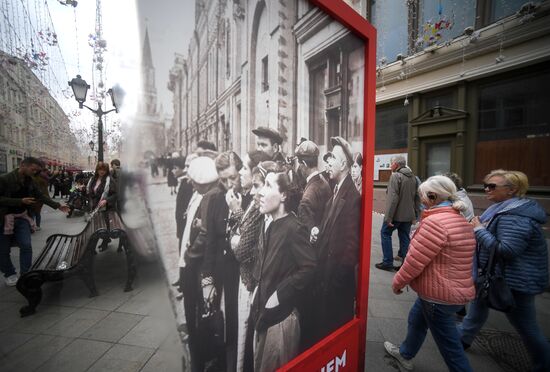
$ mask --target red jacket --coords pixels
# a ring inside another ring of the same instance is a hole
[[[460,213],[449,206],[444,206],[423,211],[423,218],[410,243],[408,252],[405,262],[393,279],[393,288],[401,289],[409,284],[421,298],[430,301],[447,304],[465,304],[475,298],[475,289],[472,277],[472,266],[476,243],[474,232],[472,227]]]

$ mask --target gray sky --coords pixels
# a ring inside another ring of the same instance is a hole
[[[147,25],[151,44],[153,62],[155,69],[155,78],[159,104],[162,104],[165,114],[172,116],[172,93],[166,88],[168,80],[169,71],[174,61],[174,53],[187,54],[188,44],[194,29],[194,0],[137,0],[138,19],[140,28],[140,41],[143,45],[145,25]]]

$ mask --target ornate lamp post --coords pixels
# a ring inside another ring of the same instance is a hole
[[[124,92],[120,86],[116,85],[107,91],[111,98],[114,109],[106,111],[102,111],[102,103],[98,101],[98,108],[95,110],[84,104],[86,100],[87,91],[91,87],[80,77],[82,76],[78,75],[67,84],[72,88],[76,100],[79,104],[81,110],[84,106],[98,116],[98,161],[103,161],[103,124],[102,117],[107,114],[113,111],[117,112],[122,103]],[[93,152],[93,140],[89,144]]]

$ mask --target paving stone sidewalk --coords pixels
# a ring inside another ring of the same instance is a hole
[[[43,284],[44,295],[35,315],[24,318],[19,318],[19,308],[27,302],[14,287],[6,287],[2,279],[0,285],[0,371],[42,371],[70,372],[87,371],[140,371],[145,372],[182,371],[183,349],[176,328],[164,274],[159,262],[138,262],[138,272],[133,291],[127,293],[123,292],[126,275],[125,254],[116,252],[117,241],[113,241],[109,250],[96,255],[95,274],[99,296],[90,298],[83,282],[76,276],[67,278],[63,281]],[[66,219],[65,214],[43,207],[42,230],[32,235],[34,258],[39,254],[48,236],[54,233],[78,233],[85,225],[83,216]],[[11,253],[14,264],[18,263],[18,248]]]

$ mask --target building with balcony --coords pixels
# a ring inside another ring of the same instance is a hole
[[[329,136],[342,135],[350,140],[357,151],[361,150],[362,122],[362,98],[363,64],[362,45],[348,30],[305,1],[238,1],[196,0],[195,5],[195,30],[186,55],[176,55],[173,67],[170,72],[168,87],[173,93],[174,115],[171,133],[175,133],[175,144],[184,153],[191,152],[199,140],[205,139],[215,143],[220,150],[232,149],[241,154],[253,148],[255,139],[251,130],[259,126],[267,126],[277,130],[284,138],[283,151],[290,154],[301,137],[314,139],[325,151]]]

